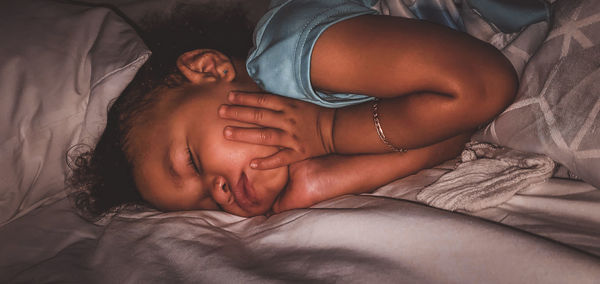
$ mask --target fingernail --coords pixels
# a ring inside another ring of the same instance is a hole
[[[224,136],[228,138],[231,138],[232,136],[232,132],[231,128],[227,127],[225,127],[224,132]]]
[[[227,110],[227,106],[225,105],[221,105],[219,108],[218,112],[220,116],[224,116]]]
[[[253,168],[257,168],[258,166],[257,162],[256,161],[252,161],[250,164],[250,167]]]
[[[232,92],[231,91],[228,95],[228,100],[230,101],[234,101],[235,99],[236,94]]]

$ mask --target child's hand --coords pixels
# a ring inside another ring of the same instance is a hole
[[[259,169],[270,169],[288,165],[309,158],[323,155],[333,152],[332,133],[334,110],[321,107],[310,103],[265,93],[251,93],[233,92],[229,94],[228,99],[231,105],[222,105],[219,110],[219,116],[223,118],[257,125],[258,127],[248,128],[228,126],[224,129],[224,137],[230,140],[248,143],[281,147],[280,151],[268,157],[259,157],[251,161],[251,167]]]
[[[273,213],[278,213],[292,209],[303,208],[307,208],[320,202],[342,195],[366,192],[376,187],[379,183],[373,184],[364,182],[365,180],[369,181],[368,176],[373,176],[370,171],[363,169],[365,159],[358,156],[329,155],[305,160],[292,164],[289,168],[289,183],[273,204],[272,209]]]
[[[321,167],[320,158],[304,160],[290,165],[289,172],[289,182],[286,188],[279,196],[274,203],[272,209],[273,213],[278,213],[289,210],[300,208],[307,208],[321,201],[331,198],[329,190],[331,185],[335,185],[336,180],[327,177],[327,174],[321,171]]]

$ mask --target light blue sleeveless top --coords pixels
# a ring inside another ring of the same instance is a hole
[[[324,93],[313,89],[310,80],[310,65],[312,50],[319,36],[329,27],[338,22],[361,15],[374,15],[381,14],[382,1],[395,6],[404,5],[401,9],[406,9],[406,17],[428,20],[458,30],[464,31],[463,23],[455,6],[455,0],[315,0],[272,0],[268,11],[257,24],[254,35],[254,47],[250,52],[246,64],[247,72],[261,88],[268,92],[313,103],[326,107],[342,107],[367,101],[374,98],[362,94]],[[509,17],[501,16],[494,25],[518,29],[525,25],[538,21],[548,15],[541,13],[535,14],[536,20],[528,11],[512,18],[520,19],[521,24]],[[475,3],[482,15],[488,15],[485,7],[490,7],[489,11],[498,10],[498,2],[506,3],[512,0],[467,0]],[[528,2],[541,0],[517,0]],[[522,14],[529,16],[522,20]]]

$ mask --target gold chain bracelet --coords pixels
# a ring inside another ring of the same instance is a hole
[[[384,133],[379,119],[378,107],[378,103],[379,99],[375,99],[372,106],[373,119],[377,133],[381,141],[391,150],[395,152],[407,152],[407,149],[402,148],[394,146],[394,145],[389,142]]]

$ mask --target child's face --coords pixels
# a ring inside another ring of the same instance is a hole
[[[271,170],[255,170],[249,167],[251,159],[270,155],[279,150],[274,147],[241,143],[225,140],[223,136],[223,130],[226,125],[253,126],[246,124],[224,120],[218,117],[217,110],[220,105],[226,103],[226,97],[232,86],[227,84],[214,84],[207,86],[186,85],[180,88],[163,90],[161,97],[154,107],[137,121],[130,133],[130,153],[134,166],[133,174],[138,189],[144,199],[160,209],[169,210],[220,209],[241,216],[255,216],[269,211],[275,199],[286,185],[288,178],[288,167],[283,167]]]

